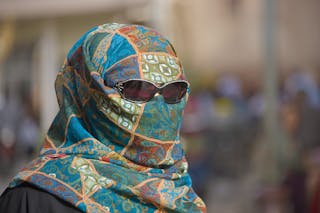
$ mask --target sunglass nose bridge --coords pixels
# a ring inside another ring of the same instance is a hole
[[[163,86],[163,85],[159,86],[156,86],[156,90],[153,96],[155,97],[161,95],[162,95],[162,91],[164,87]]]

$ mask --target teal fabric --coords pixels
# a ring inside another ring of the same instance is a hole
[[[10,186],[14,187],[25,181],[35,185],[67,201],[84,212],[205,212],[206,208],[203,202],[192,189],[192,182],[187,171],[188,165],[181,144],[179,132],[182,120],[183,109],[187,101],[188,95],[178,104],[166,104],[161,95],[145,103],[135,103],[123,99],[113,87],[116,82],[133,78],[143,79],[162,84],[179,79],[186,79],[181,64],[168,40],[152,29],[137,25],[105,24],[94,28],[83,35],[71,49],[57,77],[55,84],[58,101],[60,109],[47,133],[39,156],[26,167],[15,177]]]

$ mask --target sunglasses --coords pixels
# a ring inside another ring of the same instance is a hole
[[[125,81],[117,82],[114,87],[124,99],[135,102],[145,102],[149,101],[157,94],[161,94],[163,97],[166,103],[171,104],[179,103],[185,95],[188,89],[189,85],[188,81],[182,80],[178,80],[163,84],[160,87],[150,81],[138,79],[131,79]]]

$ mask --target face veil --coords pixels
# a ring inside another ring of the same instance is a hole
[[[84,212],[205,212],[205,206],[203,202],[192,190],[190,177],[187,171],[188,165],[181,145],[179,132],[182,120],[183,109],[187,101],[188,95],[184,96],[180,102],[173,104],[166,103],[162,95],[155,96],[151,100],[141,103],[124,99],[115,88],[116,83],[133,79],[145,80],[159,85],[181,80],[186,80],[181,64],[168,40],[152,29],[137,25],[105,24],[91,29],[80,38],[70,50],[64,63],[57,76],[55,85],[59,106],[59,111],[48,131],[39,157],[33,161],[14,178],[11,187],[18,185],[25,180],[69,202]]]

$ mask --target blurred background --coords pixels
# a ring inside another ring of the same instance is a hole
[[[192,86],[190,100],[185,111],[182,136],[190,166],[189,171],[192,176],[195,190],[207,203],[208,212],[235,213],[291,213],[318,212],[320,201],[320,116],[320,45],[319,41],[320,35],[320,2],[316,0],[179,0],[71,0],[67,1],[57,0],[0,0],[0,193],[4,190],[10,179],[22,166],[37,154],[43,138],[58,108],[54,90],[54,79],[68,51],[76,40],[86,31],[96,25],[111,22],[143,24],[156,29],[172,41],[184,66]]]

